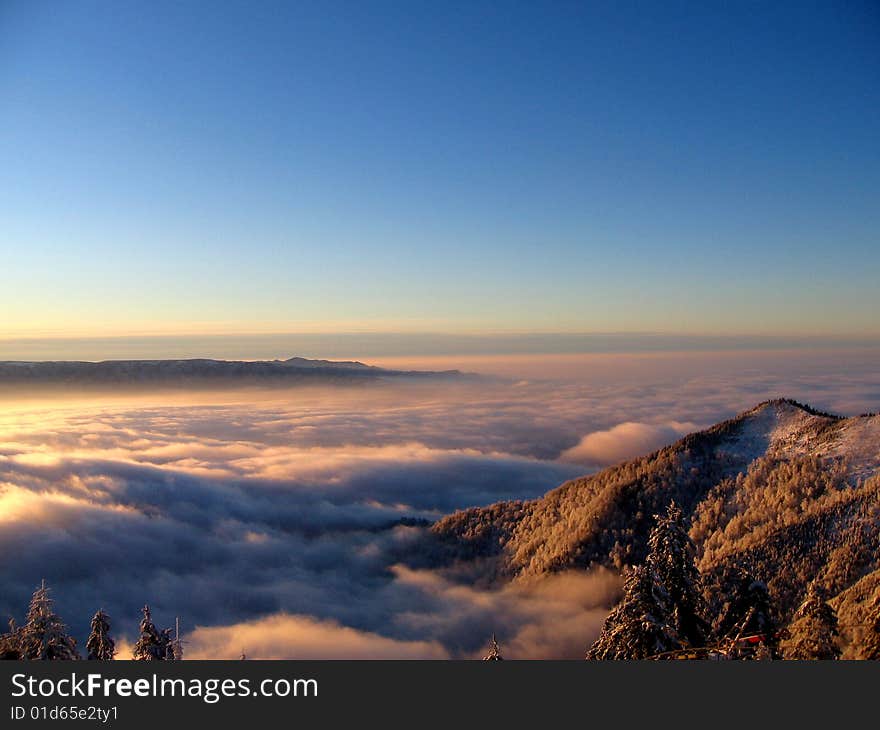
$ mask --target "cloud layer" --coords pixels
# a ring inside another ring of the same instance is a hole
[[[710,358],[701,364],[642,358],[615,362],[565,362],[564,378],[532,369],[521,378],[480,382],[199,395],[188,398],[4,404],[0,411],[0,614],[22,619],[31,590],[45,577],[54,588],[59,610],[82,639],[92,612],[102,606],[112,614],[117,637],[133,639],[143,602],[150,602],[158,622],[169,626],[178,614],[188,635],[190,656],[237,657],[243,649],[252,657],[477,657],[494,631],[508,654],[517,657],[580,657],[597,631],[617,587],[617,577],[601,573],[561,575],[535,583],[476,588],[452,572],[413,569],[405,563],[425,530],[407,518],[431,520],[458,508],[504,499],[535,497],[574,475],[658,448],[700,425],[709,425],[772,396],[788,395],[827,409],[855,413],[880,408],[880,372],[873,359],[808,360],[801,354],[752,364]]]

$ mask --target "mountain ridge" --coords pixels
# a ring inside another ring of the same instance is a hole
[[[486,507],[459,511],[436,522],[430,531],[435,553],[444,566],[468,567],[490,583],[513,581],[571,569],[607,568],[620,572],[645,560],[647,538],[654,521],[673,501],[682,508],[697,550],[697,563],[708,584],[719,581],[733,565],[745,561],[772,589],[780,616],[790,616],[811,582],[817,581],[845,609],[863,606],[865,599],[848,602],[846,592],[870,576],[871,596],[880,596],[880,416],[869,414],[847,418],[826,413],[782,397],[765,402],[700,432],[692,433],[652,453],[566,482],[536,500],[500,502]]]
[[[313,360],[300,357],[294,357],[284,360],[263,360],[251,361],[202,358],[174,359],[81,361],[0,361],[0,386],[41,385],[57,385],[118,386],[156,384],[181,384],[251,382],[278,383],[338,381],[354,382],[383,378],[456,378],[464,376],[460,371],[414,371],[386,369],[354,361]]]

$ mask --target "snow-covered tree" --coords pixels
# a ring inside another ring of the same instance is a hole
[[[133,659],[141,661],[166,660],[167,650],[165,642],[153,623],[149,606],[145,605],[142,610],[144,614],[139,626],[140,636],[133,650]]]
[[[682,646],[675,627],[668,622],[669,597],[652,567],[645,565],[632,568],[625,581],[623,598],[613,610],[606,620],[600,635],[587,654],[588,659],[606,660],[619,659],[643,659],[662,653],[678,649]]]
[[[108,661],[113,659],[115,654],[115,642],[110,636],[110,623],[109,618],[102,608],[93,617],[91,621],[91,630],[86,644],[86,648],[88,652],[87,658],[91,660]]]
[[[647,564],[656,576],[668,599],[668,618],[681,642],[687,646],[700,647],[705,645],[709,628],[702,616],[705,610],[701,584],[701,577],[695,563],[695,549],[687,531],[681,511],[673,501],[669,506],[665,515],[657,516],[657,523],[650,533],[648,542],[649,550]]]
[[[493,634],[491,640],[488,653],[483,659],[487,661],[498,661],[503,660],[500,648],[497,642],[495,634]]]
[[[68,635],[66,626],[55,612],[49,590],[44,581],[32,596],[25,624],[19,631],[19,645],[22,658],[30,660],[68,660],[79,659],[76,647],[76,641]]]
[[[826,601],[821,590],[813,583],[809,588],[805,599],[798,609],[789,628],[789,636],[782,644],[783,654],[786,659],[807,660],[823,660],[838,659],[841,653],[837,642],[838,630],[838,623],[835,611]]]
[[[9,633],[0,634],[0,660],[18,660],[22,659],[20,643],[20,632],[15,623],[14,619],[10,618],[9,623]]]
[[[162,659],[165,660],[171,661],[175,660],[175,644],[173,635],[170,627],[159,631],[159,649]]]
[[[183,641],[180,637],[180,633],[179,616],[175,620],[175,627],[173,637],[170,641],[169,645],[170,649],[170,659],[176,661],[180,661],[184,659],[183,645]]]
[[[743,637],[762,636],[758,650],[747,652],[750,656],[743,656],[741,651],[738,658],[756,658],[759,652],[762,658],[778,658],[778,627],[773,615],[772,603],[768,587],[765,583],[755,578],[749,569],[741,565],[735,565],[722,582],[719,589],[722,594],[722,602],[713,629],[716,637],[721,640],[735,640]]]
[[[757,634],[776,634],[777,627],[773,617],[771,596],[765,583],[756,579],[749,569],[741,565],[736,565],[725,578],[720,587],[723,597],[719,612],[714,624],[714,632],[720,638],[732,638],[738,635],[742,636]]]

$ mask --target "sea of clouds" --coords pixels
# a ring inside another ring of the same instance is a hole
[[[591,356],[470,363],[493,375],[474,382],[380,383],[371,386],[186,395],[97,396],[76,400],[11,400],[0,407],[0,615],[22,619],[32,590],[44,577],[53,589],[59,611],[79,638],[85,638],[91,613],[102,606],[111,615],[124,657],[135,637],[141,606],[149,602],[158,624],[169,625],[180,615],[189,657],[320,658],[436,658],[477,656],[494,631],[511,657],[580,657],[596,634],[618,587],[618,577],[602,571],[563,574],[536,581],[484,588],[451,579],[447,573],[407,565],[406,554],[420,543],[427,528],[401,518],[432,520],[457,509],[506,499],[536,497],[567,479],[652,450],[772,397],[789,396],[848,416],[880,408],[880,368],[873,352]]]

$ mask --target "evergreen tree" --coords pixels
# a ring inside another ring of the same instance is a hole
[[[110,628],[109,618],[102,608],[94,616],[91,621],[91,631],[86,644],[89,660],[108,661],[113,659],[115,654],[115,643],[109,634]]]
[[[145,605],[142,610],[144,614],[139,626],[140,636],[133,650],[133,659],[140,661],[153,661],[166,659],[166,648],[160,635],[152,621],[151,614],[149,606]]]
[[[789,636],[783,643],[783,654],[786,659],[805,660],[823,660],[838,659],[841,653],[836,640],[838,633],[838,623],[835,611],[825,600],[821,590],[813,583],[809,588],[805,599],[798,609],[789,628]]]
[[[669,599],[656,574],[649,565],[633,567],[625,581],[623,598],[613,610],[606,620],[600,635],[587,654],[588,659],[606,660],[619,659],[643,659],[682,647],[675,627],[669,624],[667,610]]]
[[[713,627],[715,634],[720,638],[731,638],[737,635],[746,635],[775,633],[777,629],[772,613],[772,603],[766,584],[756,579],[749,569],[741,565],[736,565],[725,576],[721,583],[722,603]]]
[[[159,654],[163,660],[171,661],[175,660],[174,647],[174,639],[170,628],[165,628],[159,634]]]
[[[495,634],[493,633],[488,654],[484,658],[484,660],[489,661],[498,661],[503,660],[500,648],[497,642]]]
[[[742,565],[735,565],[722,580],[720,590],[723,597],[721,606],[713,627],[715,636],[721,640],[732,640],[742,637],[759,635],[764,637],[760,645],[762,658],[778,658],[778,626],[773,616],[772,603],[768,588],[762,581],[756,580],[750,570]]]
[[[23,659],[20,649],[18,641],[16,636],[9,634],[2,634],[0,637],[0,660],[19,660]]]
[[[25,625],[20,629],[19,638],[20,652],[23,659],[34,660],[68,660],[79,659],[75,640],[68,635],[66,626],[54,611],[53,602],[44,581],[32,596]]]
[[[179,661],[183,660],[184,656],[183,647],[183,641],[180,637],[180,626],[179,617],[175,617],[175,627],[173,637],[170,642],[171,655],[170,657],[172,660]]]
[[[880,593],[878,593],[866,617],[866,625],[860,652],[861,659],[869,660],[880,660]]]
[[[674,502],[669,505],[666,515],[656,517],[657,523],[649,535],[647,564],[657,578],[667,597],[669,620],[681,642],[686,646],[700,647],[705,645],[709,628],[702,617],[705,608],[702,594],[701,577],[695,563],[695,549],[686,529],[681,511]]]
[[[9,633],[4,634],[0,634],[0,660],[22,660],[20,641],[20,631],[17,629],[14,618],[10,618],[9,623]]]

